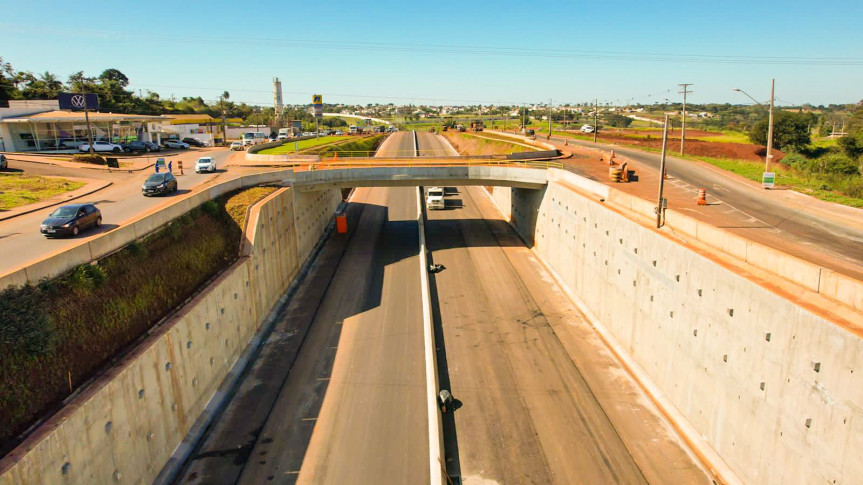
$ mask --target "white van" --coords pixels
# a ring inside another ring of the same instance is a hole
[[[426,190],[426,203],[427,209],[431,210],[440,209],[445,209],[444,189],[440,187],[431,187]]]

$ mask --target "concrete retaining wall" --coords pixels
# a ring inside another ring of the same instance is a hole
[[[858,483],[863,481],[863,462],[859,459],[863,438],[863,340],[850,330],[855,322],[831,322],[792,300],[794,295],[779,295],[741,276],[722,263],[646,225],[642,225],[569,188],[580,184],[575,174],[558,174],[540,201],[513,192],[510,204],[515,226],[583,308],[625,349],[633,366],[645,375],[698,434],[694,442],[703,438],[744,483]],[[830,273],[828,282],[815,287],[839,292],[845,281]],[[788,256],[762,250],[758,257],[786,265]],[[531,233],[518,214],[536,212],[535,230]],[[721,245],[733,253],[742,254],[738,243],[720,238]],[[495,187],[494,199],[499,203],[507,198],[496,193],[509,190]],[[859,301],[860,293],[842,297]],[[813,275],[799,274],[803,280]]]
[[[285,188],[273,194],[250,211],[248,256],[241,258],[156,332],[38,429],[23,443],[0,462],[0,485],[20,485],[38,483],[151,483],[194,423],[272,307],[296,275],[309,250],[298,251],[297,228],[306,225],[305,237],[314,243],[323,232],[325,219],[331,217],[340,201],[330,192],[317,199],[295,199],[292,190]]]
[[[11,286],[22,286],[27,283],[36,284],[43,278],[51,279],[79,265],[88,263],[119,249],[133,241],[141,238],[188,212],[189,210],[230,191],[262,184],[281,184],[285,178],[283,170],[258,174],[248,175],[217,184],[207,189],[180,197],[172,204],[164,208],[144,215],[118,228],[100,235],[90,240],[19,269],[0,276],[0,288]]]

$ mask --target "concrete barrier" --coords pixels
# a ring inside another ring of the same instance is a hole
[[[0,461],[0,485],[21,485],[37,483],[77,483],[81,484],[130,482],[151,484],[212,398],[266,315],[298,273],[302,261],[296,247],[293,191],[287,188],[276,192],[258,204],[250,214],[248,237],[252,245],[248,256],[237,261],[176,314],[30,435],[23,443]],[[314,217],[322,210],[334,211],[338,201],[325,194],[313,207],[299,207],[299,212]],[[302,220],[310,225],[306,234],[309,239],[324,233],[319,224]]]
[[[728,482],[779,484],[856,483],[863,481],[863,463],[853,450],[863,449],[863,433],[857,423],[863,422],[863,377],[858,370],[863,364],[863,340],[860,336],[860,318],[817,309],[794,295],[737,274],[726,263],[683,243],[675,235],[632,220],[595,199],[572,188],[579,185],[576,174],[564,174],[550,183],[539,201],[512,191],[512,211],[537,216],[533,230],[523,221],[514,220],[513,225],[598,327],[622,350],[628,366],[647,379],[658,395],[654,401],[670,403],[669,416],[680,416],[689,443],[706,442],[721,463],[708,463]],[[860,295],[851,281],[768,248],[745,245],[746,260],[761,263],[792,279],[857,305]],[[693,232],[739,255],[741,247],[738,241],[699,225]]]
[[[859,281],[834,271],[822,268],[819,287],[818,291],[826,297],[846,304],[850,304],[853,308],[859,311],[863,311],[863,284]]]
[[[4,274],[0,276],[0,290],[9,286],[22,286],[26,284],[37,284],[40,280],[53,278],[79,265],[88,263],[118,249],[134,240],[139,239],[158,229],[202,203],[234,190],[267,183],[282,184],[286,178],[282,171],[274,171],[232,179],[215,185],[206,189],[179,197],[171,204],[165,207],[143,215],[118,228],[99,235],[88,241],[56,254]]]

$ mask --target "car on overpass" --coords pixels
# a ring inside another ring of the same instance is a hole
[[[40,228],[42,234],[48,238],[62,236],[77,236],[81,230],[91,227],[100,227],[102,224],[102,216],[100,210],[92,204],[72,204],[62,206],[58,208],[50,214],[48,218],[43,221]]]
[[[142,193],[144,196],[159,195],[177,191],[178,189],[178,183],[176,178],[170,173],[156,173],[151,175],[147,179],[142,186]]]

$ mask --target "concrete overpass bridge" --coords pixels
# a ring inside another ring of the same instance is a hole
[[[373,161],[351,161],[301,166],[285,174],[285,182],[302,191],[312,191],[330,188],[363,187],[403,187],[426,186],[502,186],[529,189],[543,189],[548,183],[548,168],[562,168],[561,164],[553,162],[468,161],[435,163],[431,161],[418,162],[407,159],[388,162]]]

